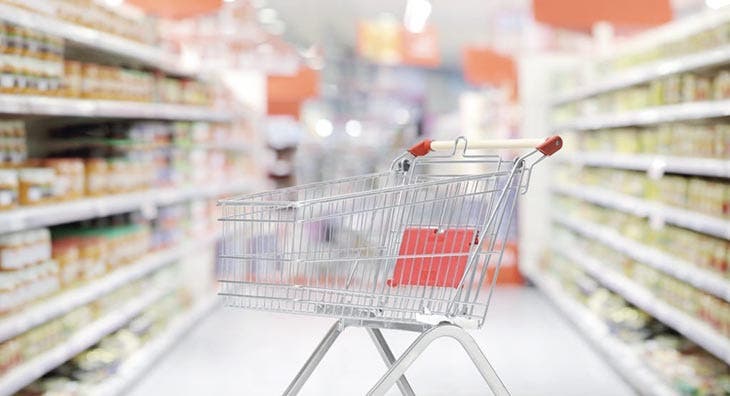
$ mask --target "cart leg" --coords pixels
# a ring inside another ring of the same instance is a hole
[[[296,396],[301,389],[335,341],[345,328],[345,326],[341,320],[338,320],[330,329],[319,344],[315,349],[309,358],[293,380],[283,394],[285,396]]]
[[[394,364],[396,360],[382,333],[380,329],[374,328],[366,328],[378,351],[385,362],[388,369]],[[396,382],[399,389],[404,396],[415,396],[415,393],[404,375],[401,375]]]
[[[442,337],[451,337],[460,343],[467,353],[492,391],[495,396],[510,396],[508,391],[473,338],[464,330],[460,327],[452,324],[441,324],[426,331],[419,336],[368,393],[367,396],[380,396],[386,393],[430,344],[435,340]]]

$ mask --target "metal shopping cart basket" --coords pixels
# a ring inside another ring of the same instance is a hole
[[[508,392],[473,339],[463,328],[479,328],[483,325],[518,194],[526,193],[533,166],[562,147],[562,139],[555,135],[551,138],[469,142],[461,137],[453,141],[422,141],[397,158],[387,172],[298,186],[221,201],[224,242],[220,253],[219,292],[229,306],[259,310],[326,316],[338,319],[283,394],[296,395],[345,327],[356,326],[367,330],[389,368],[368,394],[381,396],[396,383],[403,395],[415,394],[403,373],[432,341],[441,337],[452,337],[462,345],[494,393],[505,396]],[[396,361],[380,329],[415,330],[421,334]],[[498,148],[532,148],[529,152],[512,160],[506,160],[485,150]]]

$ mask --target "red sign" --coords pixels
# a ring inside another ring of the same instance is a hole
[[[170,18],[185,18],[211,12],[217,10],[222,5],[222,0],[126,0],[131,4],[135,5],[150,14]]]
[[[623,27],[648,27],[662,24],[672,20],[672,8],[669,0],[533,0],[533,13],[536,21],[559,27],[583,31],[589,31],[596,22],[608,22]]]
[[[436,29],[429,25],[423,32],[418,33],[414,33],[402,28],[402,54],[403,56],[402,63],[409,65],[429,67],[437,67],[440,63],[440,49],[439,51]]]
[[[311,97],[317,96],[319,92],[319,72],[305,67],[300,69],[297,73],[291,76],[273,75],[267,76],[267,100],[268,104],[267,108],[270,115],[291,115],[297,117],[299,116],[299,109],[302,102]]]
[[[515,63],[511,57],[496,52],[487,48],[469,47],[464,50],[463,55],[464,78],[469,83],[473,85],[480,86],[486,85],[501,86],[508,85],[512,90],[512,94],[516,95],[517,72]]]

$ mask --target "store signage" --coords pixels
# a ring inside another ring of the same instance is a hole
[[[301,105],[305,100],[319,95],[319,73],[312,69],[305,67],[301,67],[295,74],[289,75],[271,75],[267,76],[267,111],[269,115],[289,115],[298,117]]]
[[[371,21],[362,21],[358,24],[357,39],[357,46],[358,54],[364,58],[375,63],[397,65],[401,64],[406,65],[429,67],[437,67],[440,63],[440,51],[438,45],[438,37],[435,28],[428,26],[420,32],[411,32],[404,28],[400,21],[393,19],[379,19]]]
[[[545,23],[553,26],[582,31],[590,31],[596,22],[607,22],[622,27],[648,27],[662,24],[672,20],[672,8],[669,0],[533,0],[533,13],[536,21]]]
[[[222,5],[222,0],[125,0],[129,3],[136,6],[153,15],[170,18],[185,18],[207,13],[217,10]]]
[[[464,78],[468,83],[478,86],[508,86],[513,97],[516,93],[517,72],[515,63],[512,58],[485,47],[467,47],[463,53]]]

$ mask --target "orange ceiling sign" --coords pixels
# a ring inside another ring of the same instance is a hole
[[[295,74],[290,76],[284,75],[271,75],[267,76],[267,107],[269,115],[291,115],[297,117],[299,116],[299,110],[302,102],[319,94],[319,73],[312,69],[303,67]]]
[[[464,50],[463,56],[464,74],[465,80],[471,84],[476,85],[499,85],[505,83],[514,83],[517,79],[517,75],[515,63],[511,57],[500,54],[488,48],[469,47]]]
[[[545,23],[553,26],[582,31],[590,30],[596,22],[608,22],[619,26],[632,27],[648,27],[662,24],[672,20],[672,11],[670,0],[533,0],[533,13],[536,21]]]
[[[199,15],[211,12],[217,10],[222,5],[222,0],[126,0],[131,4],[135,5],[150,14],[168,18],[185,18]]]

